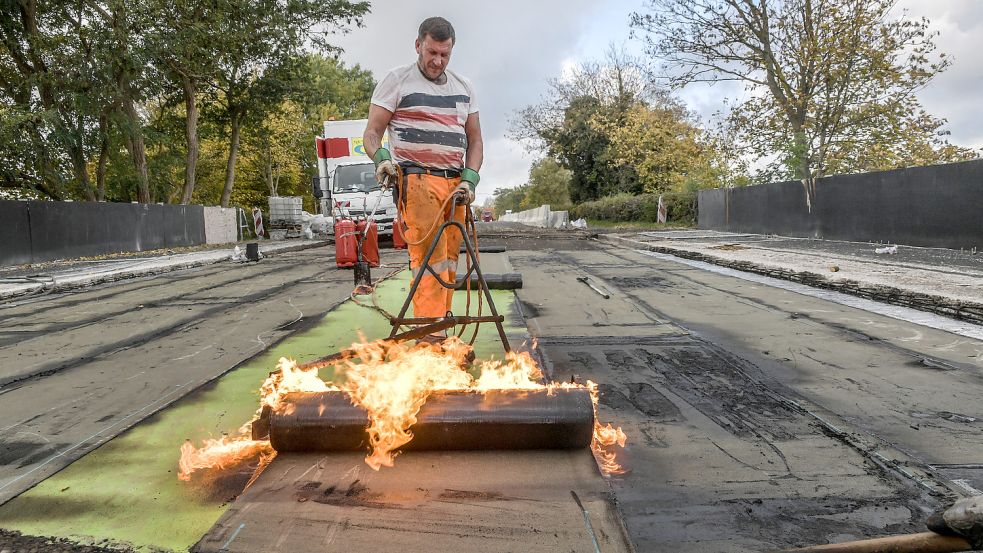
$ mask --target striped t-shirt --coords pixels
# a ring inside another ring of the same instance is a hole
[[[425,78],[415,63],[392,69],[376,87],[371,102],[393,113],[388,129],[391,154],[397,163],[407,163],[437,169],[463,169],[467,145],[465,123],[469,114],[479,112],[470,80],[448,70],[444,84],[438,84]]]

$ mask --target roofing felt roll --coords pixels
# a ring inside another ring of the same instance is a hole
[[[490,290],[508,290],[521,289],[523,285],[522,273],[511,272],[509,273],[500,273],[482,274]],[[466,285],[464,275],[458,275],[456,282],[456,287],[458,290],[465,289]],[[479,281],[476,274],[472,274],[471,279],[471,285],[472,289],[476,289],[479,285]]]
[[[400,449],[410,450],[551,449],[589,448],[593,432],[594,416],[590,395],[587,389],[558,389],[549,393],[545,390],[499,390],[483,393],[456,391],[434,392],[418,412],[417,423],[410,428],[414,438]],[[267,410],[253,425],[254,438],[262,438],[267,431],[273,448],[280,452],[301,451],[339,451],[362,450],[368,448],[367,432],[368,418],[366,410],[351,404],[349,396],[343,392],[289,393],[283,399],[284,406],[275,412]]]

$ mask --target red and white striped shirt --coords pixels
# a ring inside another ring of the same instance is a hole
[[[451,71],[445,71],[446,81],[440,85],[425,78],[415,63],[393,69],[376,86],[371,102],[393,113],[388,128],[391,155],[397,163],[408,163],[429,168],[463,170],[467,143],[465,124],[469,114],[479,112],[472,85],[469,80]]]

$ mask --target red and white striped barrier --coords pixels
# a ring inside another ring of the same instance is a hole
[[[253,207],[252,212],[254,221],[254,225],[255,233],[257,237],[261,237],[265,236],[265,230],[263,225],[263,221],[262,212],[260,208]]]

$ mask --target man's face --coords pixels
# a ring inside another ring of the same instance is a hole
[[[416,50],[418,54],[418,65],[429,80],[437,80],[444,72],[449,62],[453,46],[452,38],[442,42],[435,41],[429,34],[422,40],[416,39]]]

